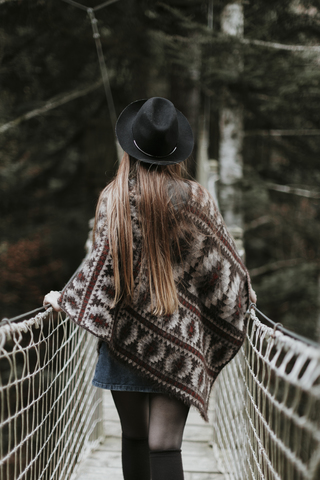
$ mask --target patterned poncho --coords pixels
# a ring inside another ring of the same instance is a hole
[[[61,307],[75,323],[86,329],[106,343],[110,351],[117,359],[151,380],[160,391],[176,397],[188,405],[194,405],[206,421],[211,388],[220,371],[235,355],[244,341],[246,328],[246,311],[248,307],[250,282],[247,271],[243,264],[213,200],[201,186],[194,182],[189,182],[190,194],[184,205],[186,218],[197,227],[195,237],[188,242],[189,247],[179,262],[173,263],[173,270],[179,301],[179,309],[171,315],[154,316],[148,289],[148,278],[141,268],[141,252],[142,242],[140,225],[137,216],[136,202],[132,191],[130,200],[133,234],[134,274],[137,291],[132,304],[118,304],[115,308],[111,308],[114,297],[113,261],[110,250],[106,220],[107,192],[103,196],[97,218],[95,241],[91,254],[87,257],[78,274],[63,289],[59,302]]]

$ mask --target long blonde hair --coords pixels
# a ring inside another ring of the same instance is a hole
[[[185,201],[188,194],[188,182],[182,178],[182,164],[162,166],[145,164],[130,157],[125,153],[121,162],[115,179],[106,188],[108,192],[107,199],[107,222],[111,252],[113,260],[115,291],[114,307],[122,297],[128,302],[132,302],[134,293],[133,252],[133,237],[129,195],[129,179],[134,180],[137,193],[135,198],[140,226],[142,233],[142,246],[141,263],[147,273],[149,291],[153,313],[157,315],[165,315],[172,314],[178,307],[179,303],[173,273],[172,260],[181,257],[181,239],[187,237],[186,232],[191,231],[191,227],[183,214]],[[103,191],[98,202],[97,213],[99,210]]]

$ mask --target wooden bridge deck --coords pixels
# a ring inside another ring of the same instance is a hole
[[[105,439],[96,449],[82,459],[75,473],[71,480],[100,480],[103,478],[107,480],[123,480],[121,465],[121,431],[117,413],[113,404],[112,398],[109,391],[104,391],[104,425]],[[212,429],[211,425],[204,422],[196,411],[191,408],[185,431],[182,448],[183,462],[185,474],[185,480],[226,480],[227,477],[223,474],[219,468],[219,461],[215,457],[212,445]]]

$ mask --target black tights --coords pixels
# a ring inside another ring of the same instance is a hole
[[[124,480],[150,480],[150,466],[151,470],[152,480],[183,480],[183,474],[181,456],[181,448],[183,432],[189,409],[186,405],[176,399],[163,394],[151,394],[139,392],[112,391],[113,398],[119,415],[122,429],[122,460]]]

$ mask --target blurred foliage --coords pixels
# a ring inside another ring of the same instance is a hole
[[[317,297],[318,293],[317,276],[318,274],[317,267],[313,264],[304,263],[295,267],[280,269],[268,275],[263,276],[260,281],[256,286],[256,291],[259,298],[259,309],[264,312],[268,312],[268,316],[283,325],[287,328],[309,338],[316,340],[315,335],[315,323],[309,320],[314,319],[314,312],[318,309]]]
[[[244,41],[223,35],[220,28],[221,13],[228,0],[213,0],[213,27],[208,29],[208,1],[182,0],[155,2],[148,0],[121,0],[96,12],[101,39],[117,114],[131,101],[156,95],[168,96],[190,120],[196,136],[204,98],[211,98],[211,132],[210,157],[217,157],[219,142],[219,112],[222,100],[235,99],[243,105],[245,124],[243,198],[247,260],[259,298],[258,306],[270,317],[305,335],[314,337],[320,309],[317,282],[319,273],[320,200],[271,190],[269,182],[319,192],[320,176],[320,135],[271,136],[262,132],[281,129],[290,130],[320,129],[319,51],[310,50],[298,51],[281,49],[277,44],[310,46],[319,45],[320,31],[320,9],[317,0],[248,0],[244,2]],[[86,12],[59,0],[9,0],[0,4],[0,149],[1,154],[0,181],[2,219],[0,230],[2,316],[13,315],[38,306],[41,296],[53,288],[61,289],[83,258],[89,220],[93,215],[99,192],[115,173],[117,160],[113,132],[103,88],[95,85],[101,76],[90,21]],[[26,120],[22,116],[58,99],[62,104]],[[99,5],[99,0],[78,0],[89,8]],[[265,46],[253,44],[250,40],[271,42]],[[1,132],[1,127],[12,120],[16,123]],[[191,173],[195,174],[195,162],[190,162]],[[76,94],[77,98],[67,102],[69,94]],[[233,56],[241,68],[234,68]]]
[[[9,316],[16,311],[16,306],[22,303],[27,310],[33,309],[35,302],[41,305],[43,298],[43,289],[50,291],[52,285],[57,282],[57,274],[61,268],[61,260],[53,259],[50,254],[50,249],[45,243],[44,238],[49,234],[43,231],[35,234],[30,238],[23,238],[14,243],[9,244],[4,242],[1,244],[0,259],[0,267],[1,271],[0,282],[0,301]]]

